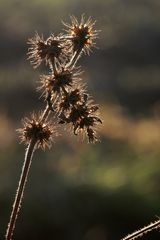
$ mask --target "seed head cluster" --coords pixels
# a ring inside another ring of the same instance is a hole
[[[27,143],[27,144],[34,138],[36,141],[36,147],[39,148],[45,149],[45,147],[49,147],[50,148],[53,141],[53,136],[58,134],[57,133],[56,130],[52,123],[48,121],[43,122],[39,121],[41,120],[41,115],[40,113],[36,115],[37,114],[33,113],[30,118],[25,117],[27,118],[22,119],[23,128],[16,130],[20,133],[21,141]]]
[[[88,54],[91,50],[91,47],[95,45],[94,39],[95,41],[96,37],[97,39],[98,31],[93,29],[94,24],[95,26],[95,21],[92,21],[91,17],[90,16],[86,22],[85,19],[84,15],[83,14],[79,23],[76,17],[75,19],[75,16],[71,16],[71,24],[65,23],[64,24],[66,27],[66,31],[68,35],[68,39],[70,39],[71,43],[71,47],[72,47],[74,52],[79,52],[83,51]]]
[[[34,37],[29,39],[28,42],[29,46],[30,45],[28,53],[29,57],[28,58],[33,66],[35,68],[36,68],[44,61],[48,64],[52,66],[53,63],[54,65],[54,61],[59,60],[60,62],[65,60],[64,59],[68,56],[67,55],[66,49],[67,50],[66,42],[62,41],[61,36],[56,36],[56,38],[53,34],[45,40],[44,41],[43,35],[41,38],[38,33],[37,34],[36,32]]]
[[[33,137],[37,140],[37,147],[45,148],[46,146],[50,147],[54,135],[56,135],[55,126],[52,115],[57,118],[58,124],[67,126],[69,125],[75,135],[86,135],[89,142],[93,143],[98,141],[96,130],[97,126],[102,123],[101,119],[99,117],[99,108],[87,92],[86,86],[82,81],[82,73],[81,68],[77,66],[77,61],[83,53],[89,53],[95,44],[94,40],[97,38],[98,31],[94,30],[95,23],[90,17],[86,22],[83,14],[79,23],[75,16],[71,16],[71,23],[62,23],[66,26],[65,33],[56,36],[52,34],[45,40],[36,33],[34,37],[29,39],[28,43],[30,46],[28,52],[28,58],[35,69],[44,61],[49,67],[49,74],[40,76],[39,86],[37,88],[41,93],[46,103],[46,107],[42,114],[32,114],[30,119],[26,118],[23,121],[23,128],[19,130],[21,136],[21,140],[29,143]]]

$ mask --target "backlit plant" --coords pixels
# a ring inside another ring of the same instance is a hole
[[[77,64],[78,60],[82,55],[83,53],[88,54],[94,46],[98,33],[94,28],[95,22],[89,17],[86,21],[83,15],[79,23],[75,16],[71,16],[71,24],[63,23],[66,28],[64,33],[57,36],[51,34],[46,40],[36,32],[33,38],[28,39],[29,48],[28,51],[28,58],[35,69],[38,67],[44,62],[48,67],[48,74],[40,76],[39,84],[37,88],[40,93],[44,98],[46,105],[45,109],[37,113],[32,113],[30,117],[25,117],[22,121],[23,127],[17,130],[20,135],[21,142],[24,142],[27,146],[24,163],[21,174],[18,187],[13,206],[6,234],[6,240],[11,240],[22,201],[25,186],[34,151],[38,148],[44,149],[51,146],[58,133],[56,129],[56,124],[59,124],[69,128],[76,135],[86,135],[89,143],[94,143],[99,141],[96,130],[97,126],[102,123],[98,113],[99,107],[93,100],[86,90],[86,86],[82,81],[82,73],[81,69]]]

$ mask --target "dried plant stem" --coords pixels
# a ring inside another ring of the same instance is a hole
[[[77,50],[72,57],[70,61],[67,66],[68,67],[74,68],[81,54],[82,50]]]
[[[50,107],[47,105],[42,115],[41,122],[42,122],[46,119],[48,118],[50,111]]]
[[[156,221],[152,223],[151,223],[143,228],[134,232],[131,234],[130,234],[121,240],[132,240],[142,236],[143,235],[149,232],[149,231],[153,231],[152,230],[157,228],[160,227],[160,220],[158,220]]]
[[[47,104],[47,105],[44,111],[43,112],[41,119],[41,122],[44,122],[46,119],[47,121],[47,119],[49,116],[51,112],[52,111],[53,113],[54,110],[53,109],[55,105],[58,98],[58,95],[56,94],[54,101],[51,107]],[[51,109],[52,106],[52,110]]]
[[[5,238],[7,240],[11,240],[12,238],[12,237],[16,222],[19,210],[20,210],[22,199],[25,187],[26,182],[27,180],[29,169],[31,164],[32,158],[36,143],[36,140],[34,139],[32,139],[26,150],[25,158],[21,174],[19,182],[17,191],[14,202],[12,212],[10,218],[10,219],[7,230]]]
[[[57,72],[56,59],[55,58],[51,61],[50,62],[50,67],[52,71],[52,73],[53,71],[55,75]]]

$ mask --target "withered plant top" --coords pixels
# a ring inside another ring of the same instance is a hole
[[[55,134],[55,124],[53,120],[52,113],[58,120],[58,124],[65,125],[69,124],[72,130],[75,135],[86,135],[89,142],[93,143],[98,141],[96,130],[97,126],[102,123],[101,119],[99,117],[99,108],[97,104],[95,104],[93,100],[86,90],[86,85],[82,81],[82,73],[81,68],[77,66],[77,62],[84,52],[88,54],[95,45],[95,40],[97,37],[98,31],[94,29],[95,21],[92,21],[90,16],[86,21],[84,15],[82,15],[80,22],[73,16],[70,17],[71,23],[62,23],[65,27],[65,32],[58,35],[51,34],[46,40],[36,32],[33,38],[28,39],[29,48],[28,51],[28,58],[33,66],[35,68],[39,67],[42,62],[45,62],[48,67],[49,65],[49,71],[48,75],[41,75],[40,78],[39,85],[37,88],[41,93],[46,103],[46,109],[40,114],[32,114],[30,119],[26,118],[23,121],[23,128],[19,130],[22,140],[28,143],[32,138],[36,138],[37,142],[37,147],[45,148],[45,146],[50,146]]]

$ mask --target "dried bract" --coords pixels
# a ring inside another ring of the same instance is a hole
[[[66,51],[67,46],[60,36],[57,36],[57,37],[52,34],[45,42],[43,38],[44,37],[40,37],[37,32],[34,37],[29,39],[28,42],[29,46],[30,45],[32,46],[28,49],[28,53],[29,57],[28,58],[33,66],[36,68],[40,65],[43,60],[48,64],[51,66],[55,63],[53,62],[57,60],[60,61],[65,61],[63,60],[67,59],[67,49]]]
[[[66,111],[70,110],[71,107],[75,105],[79,102],[80,102],[82,98],[81,94],[82,94],[78,88],[76,88],[76,89],[69,92],[66,92],[62,98],[60,105],[61,106],[59,106],[62,111]]]
[[[86,133],[89,142],[96,142],[98,139],[96,135],[96,130],[95,132],[96,127],[99,123],[103,123],[99,117],[98,110],[99,109],[97,105],[94,105],[92,101],[88,99],[88,97],[85,93],[81,94],[79,90],[77,88],[75,91],[71,93],[72,98],[72,102],[71,100],[67,102],[67,101],[61,103],[63,107],[64,111],[63,110],[59,116],[61,124],[66,123],[71,123],[73,127],[73,131],[75,135],[81,134],[82,133]],[[67,110],[67,111],[64,110],[68,109]]]
[[[78,22],[77,18],[73,16],[69,17],[71,18],[71,24],[66,23],[62,23],[66,26],[67,37],[71,42],[71,46],[73,47],[73,51],[75,52],[79,52],[83,51],[88,54],[91,50],[91,47],[95,45],[94,39],[95,41],[96,37],[97,39],[98,31],[93,29],[94,24],[95,26],[95,21],[93,22],[90,16],[85,22],[85,18],[82,14],[80,22]]]
[[[72,69],[64,67],[60,67],[52,74],[48,75],[44,75],[40,76],[40,81],[41,85],[38,89],[38,90],[42,90],[44,95],[49,92],[52,94],[57,93],[61,95],[69,88],[67,87],[71,87],[80,80],[80,76],[81,72],[80,71],[76,69]]]
[[[35,139],[37,143],[36,146],[38,148],[46,149],[44,148],[46,147],[50,148],[52,144],[53,140],[53,137],[57,135],[55,126],[49,122],[41,122],[41,115],[39,114],[37,115],[32,113],[31,118],[25,118],[22,120],[23,126],[23,128],[17,130],[20,134],[21,141],[26,143],[27,144],[33,139]]]

